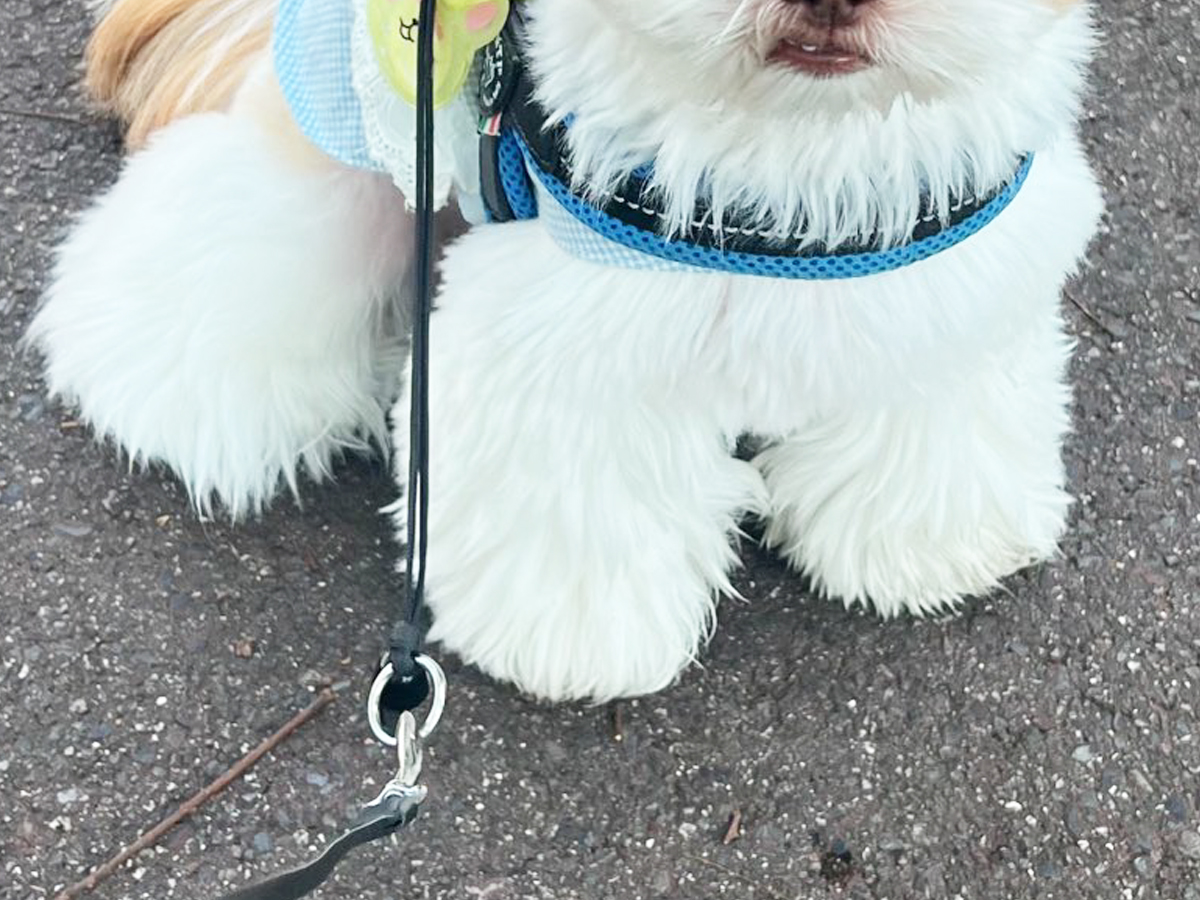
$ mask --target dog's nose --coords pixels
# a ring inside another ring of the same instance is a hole
[[[842,26],[852,24],[857,20],[862,8],[876,0],[783,0],[788,4],[802,7],[808,17],[812,19],[814,23],[825,26]]]

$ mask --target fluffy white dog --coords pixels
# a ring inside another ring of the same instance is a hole
[[[943,222],[967,199],[1013,184],[1013,197],[980,231],[927,258],[864,277],[774,278],[682,262],[605,264],[564,238],[561,216],[478,226],[448,247],[432,332],[429,593],[434,637],[469,661],[542,697],[611,697],[660,690],[693,658],[712,624],[715,595],[729,593],[739,519],[751,512],[767,519],[766,539],[823,592],[891,615],[934,611],[995,587],[1001,577],[1054,553],[1069,503],[1060,456],[1070,403],[1058,293],[1092,236],[1102,203],[1074,130],[1092,40],[1087,3],[1074,0],[527,0],[525,55],[547,123],[564,123],[574,186],[590,201],[603,204],[634,170],[644,172],[663,233],[681,238],[733,216],[832,255],[871,235],[875,254],[910,244],[919,219]],[[266,45],[279,0],[119,0],[105,4],[89,61],[92,90],[130,121],[133,144],[155,133],[66,240],[32,336],[46,355],[48,383],[138,461],[163,461],[178,472],[201,507],[218,497],[235,516],[257,509],[301,467],[320,476],[338,451],[380,439],[403,371],[403,303],[412,224],[391,176],[348,166],[312,146],[313,126],[284,96]],[[399,472],[404,472],[407,397],[393,411]],[[754,434],[764,449],[749,463],[731,452],[739,435]]]

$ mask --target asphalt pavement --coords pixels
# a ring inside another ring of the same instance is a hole
[[[1103,46],[1083,127],[1110,204],[1103,229],[1065,307],[1079,344],[1072,372],[1079,400],[1067,457],[1076,504],[1060,560],[1010,580],[1009,591],[940,621],[881,621],[814,598],[773,557],[745,548],[744,603],[726,602],[704,659],[667,692],[612,707],[537,704],[446,657],[452,690],[446,720],[426,751],[430,797],[420,821],[398,841],[357,852],[322,898],[447,897],[467,900],[697,898],[1155,898],[1200,900],[1200,488],[1200,27],[1194,3],[1100,0]],[[397,594],[396,550],[379,509],[394,493],[381,463],[347,461],[334,484],[304,486],[302,504],[281,500],[260,520],[238,526],[198,520],[179,485],[163,472],[133,472],[44,394],[35,363],[17,345],[41,293],[52,248],[73,216],[119,169],[119,130],[90,113],[76,86],[87,20],[79,1],[6,0],[0,6],[0,898],[50,898],[171,811],[333,683],[339,699],[190,820],[95,890],[95,898],[204,898],[310,856],[390,774],[388,755],[368,739],[359,700]]]

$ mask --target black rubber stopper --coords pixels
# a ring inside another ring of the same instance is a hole
[[[413,710],[422,705],[430,693],[430,685],[428,676],[424,669],[418,665],[414,670],[413,674],[391,679],[385,686],[381,694],[379,704],[380,717],[385,731],[394,736],[401,713]]]

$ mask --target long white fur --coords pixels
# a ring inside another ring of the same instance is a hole
[[[545,3],[533,5],[531,49],[541,78],[539,95],[557,118],[571,114],[574,159],[580,180],[600,192],[633,167],[653,159],[656,187],[664,194],[674,225],[686,223],[699,195],[710,196],[714,210],[745,207],[794,231],[802,218],[809,239],[834,245],[877,228],[890,244],[906,238],[917,216],[923,191],[937,200],[939,213],[964,186],[988,187],[1009,176],[1019,155],[1076,119],[1085,63],[1093,43],[1084,4],[1060,16],[1039,0],[891,0],[887,28],[879,27],[874,49],[884,63],[851,79],[808,79],[755,61],[765,48],[757,29],[737,44],[718,30],[722,22],[778,17],[787,4],[755,0],[730,17],[730,0],[695,0],[682,16],[676,4],[648,4],[635,0],[582,0],[560,8]]]
[[[99,435],[110,436],[137,462],[166,462],[181,476],[197,506],[206,511],[218,496],[234,517],[256,511],[286,483],[294,493],[300,468],[317,478],[327,475],[333,458],[344,450],[387,445],[384,411],[396,391],[403,358],[399,294],[404,282],[412,222],[385,178],[344,168],[297,144],[287,118],[269,114],[281,101],[263,67],[232,112],[195,115],[165,128],[128,161],[117,184],[83,216],[60,249],[45,303],[30,328],[30,338],[44,350],[49,388],[78,404]]]
[[[803,209],[813,238],[832,243],[879,227],[891,242],[904,238],[924,190],[944,206],[965,184],[985,189],[1007,177],[1019,153],[1038,152],[1026,188],[990,227],[933,260],[872,278],[813,283],[605,268],[566,255],[537,222],[478,228],[450,248],[433,328],[429,591],[436,639],[489,672],[542,697],[614,697],[661,689],[695,656],[713,624],[716,595],[730,593],[740,518],[748,511],[768,517],[767,539],[824,592],[892,614],[941,609],[1054,552],[1068,504],[1058,446],[1070,422],[1064,368],[1070,349],[1058,316],[1058,291],[1090,239],[1102,202],[1073,130],[1091,37],[1086,4],[1059,0],[875,0],[872,26],[860,36],[880,65],[859,75],[820,81],[762,64],[763,54],[800,5],[762,0],[527,0],[540,95],[557,116],[573,115],[571,146],[579,170],[599,194],[631,166],[654,159],[656,184],[680,222],[699,193],[795,226]],[[47,353],[49,381],[136,458],[163,460],[180,472],[199,504],[215,493],[236,513],[255,508],[301,464],[320,471],[338,448],[379,432],[378,401],[399,369],[385,300],[406,269],[408,225],[401,198],[382,180],[343,171],[278,136],[269,102],[170,125],[68,239],[32,335]],[[398,477],[406,471],[407,397],[393,413]],[[733,458],[734,440],[752,431],[769,445],[752,464]]]
[[[749,204],[785,221],[803,207],[818,238],[831,242],[877,227],[902,238],[925,188],[945,203],[966,182],[985,188],[1008,176],[1019,152],[1039,152],[1028,183],[1009,209],[979,235],[920,265],[866,279],[818,283],[604,268],[567,256],[536,224],[480,227],[451,248],[433,329],[431,509],[428,578],[435,637],[481,668],[541,696],[603,698],[659,690],[695,657],[736,558],[730,549],[741,513],[761,509],[769,518],[768,538],[825,593],[873,605],[883,615],[932,612],[995,587],[1002,576],[1053,554],[1069,502],[1058,448],[1070,421],[1064,371],[1070,348],[1058,318],[1058,292],[1093,232],[1102,202],[1072,130],[1091,35],[1084,7],[1056,17],[1037,0],[895,0],[874,48],[889,64],[858,79],[816,81],[747,64],[754,49],[723,47],[731,16],[775,15],[775,2],[592,0],[533,4],[532,50],[543,100],[560,116],[570,112],[573,158],[592,184],[603,186],[635,164],[654,159],[656,183],[682,218],[703,184],[724,204]],[[749,431],[773,443],[750,468],[730,456],[732,440]],[[405,458],[405,399],[394,412],[398,457]]]

